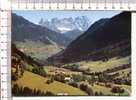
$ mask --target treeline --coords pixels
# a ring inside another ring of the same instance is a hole
[[[18,86],[18,84],[14,84],[12,88],[12,92],[13,96],[54,96],[55,94],[49,91],[44,92],[38,89],[31,89],[28,87],[26,87]]]
[[[31,72],[39,75],[45,77],[47,76],[47,74],[43,67],[35,67],[31,70],[33,71]]]
[[[124,69],[130,68],[131,65],[129,64],[125,64],[123,65],[109,69],[108,68],[105,72],[104,70],[105,73],[110,73]]]
[[[90,72],[92,71],[88,68],[89,69],[80,69],[79,65],[78,64],[74,64],[70,65],[69,64],[62,67],[69,69],[73,71],[77,71],[82,73],[82,75],[72,75],[73,80],[76,82],[84,81],[86,80],[90,83],[95,83],[96,81],[100,82],[104,82],[104,83],[108,82],[112,82],[116,84],[120,84],[131,85],[131,79],[130,81],[129,77],[131,74],[132,73],[128,73],[127,77],[123,78],[116,78],[120,75],[119,73],[111,74],[109,74],[120,70],[121,70],[125,69],[130,68],[131,65],[129,64],[125,64],[120,66],[105,70],[106,71],[100,72]]]

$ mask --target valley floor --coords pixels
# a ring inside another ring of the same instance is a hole
[[[40,76],[42,75],[35,74],[31,71],[30,70],[28,71],[25,70],[22,77],[21,77],[16,81],[11,81],[13,82],[12,86],[15,84],[17,84],[22,87],[28,87],[31,89],[37,89],[43,92],[45,92],[49,91],[55,95],[77,95],[84,96],[88,95],[97,96],[130,96],[131,94],[131,76],[131,68],[129,62],[130,57],[128,56],[129,57],[119,58],[113,58],[106,62],[98,61],[92,62],[94,61],[87,61],[74,63],[68,64],[58,67],[52,66],[54,65],[49,66],[45,66],[44,69],[47,74],[46,77]],[[31,67],[28,65],[31,69],[32,71],[33,67],[31,65]],[[14,68],[11,69],[15,70]],[[100,68],[97,67],[99,66]],[[108,68],[108,72],[107,70]],[[88,91],[89,89],[89,93]]]

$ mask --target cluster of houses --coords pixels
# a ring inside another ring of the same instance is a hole
[[[68,73],[66,69],[61,69],[63,68],[59,69],[61,68],[55,68],[53,69],[52,69],[49,71],[50,75],[56,75],[61,74],[65,76],[65,79],[63,79],[67,82],[72,82],[73,81],[72,76]]]

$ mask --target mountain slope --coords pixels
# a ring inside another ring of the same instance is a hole
[[[47,77],[43,77],[33,73],[26,71],[25,70],[23,77],[16,81],[15,83],[19,85],[20,86],[26,87],[26,86],[32,89],[36,89],[35,88],[45,92],[48,91],[52,92],[53,94],[58,95],[60,93],[67,93],[69,95],[87,95],[86,93],[77,88],[73,87],[61,82],[56,81],[52,82],[54,83],[48,84],[45,82],[49,80],[49,78]],[[37,96],[39,95],[34,95]]]
[[[73,31],[69,31],[64,34],[65,36],[71,39],[71,41],[75,40],[77,37],[84,33],[83,31],[77,30],[71,30]]]
[[[12,58],[12,66],[15,62],[16,64],[16,60],[17,61],[21,63],[23,63],[23,62],[33,66],[42,66],[42,64],[37,61],[33,59],[29,56],[26,55],[18,49],[16,48],[15,44],[13,44],[11,45],[11,49],[12,53],[11,51],[12,56],[11,54]]]
[[[30,22],[22,17],[15,14],[12,14],[12,35],[13,33],[12,37],[13,41],[23,41],[27,40],[36,41],[40,41],[46,44],[51,44],[49,40],[49,39],[55,42],[59,45],[66,45],[68,44],[70,39],[61,34],[60,34],[49,29],[45,27],[43,27],[39,25],[34,24]]]
[[[92,52],[95,53],[93,52],[99,51],[103,51],[100,49],[106,48],[110,49],[109,51],[114,50],[109,48],[120,49],[115,52],[118,52],[118,57],[119,56],[123,54],[122,53],[126,51],[128,51],[128,56],[130,53],[131,41],[131,13],[129,12],[123,12],[109,19],[103,19],[98,21],[91,26],[84,34],[80,36],[67,47],[66,50],[65,50],[59,54],[58,54],[53,58],[55,59],[62,62],[70,62],[82,60],[88,59],[87,56],[90,55],[89,58],[90,59],[94,58],[94,56],[92,56]],[[96,53],[96,57],[103,56],[107,55],[101,55],[100,52],[98,53]],[[124,48],[124,51],[122,52],[121,52],[126,44],[127,46],[125,50]],[[117,55],[113,54],[113,52],[111,52],[112,54],[112,56],[117,56]],[[122,47],[118,46],[117,48],[116,45],[123,45]],[[106,50],[108,51],[109,50],[105,49]],[[103,52],[105,52],[104,49]],[[111,46],[113,47],[110,47]]]

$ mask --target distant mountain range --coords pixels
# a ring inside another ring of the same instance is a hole
[[[14,43],[18,49],[24,53],[25,55],[30,56],[34,59],[39,60],[42,62],[44,62],[47,58],[60,51],[60,50],[65,48],[72,40],[64,35],[57,32],[51,30],[45,27],[39,26],[41,25],[37,25],[33,23],[32,23],[24,18],[13,13],[12,14],[12,43]]]
[[[77,37],[83,33],[88,29],[89,25],[89,21],[87,17],[85,16],[78,16],[80,17],[72,18],[73,17],[67,18],[63,18],[61,19],[57,18],[53,18],[49,21],[50,20],[44,20],[42,17],[41,20],[39,21],[39,25],[40,25],[47,28],[51,30],[65,35],[73,40]]]
[[[129,12],[123,12],[109,19],[101,19],[94,23],[85,33],[81,35],[75,40],[63,51],[57,54],[50,59],[54,59],[59,62],[59,61],[63,63],[78,61],[83,60],[92,59],[95,57],[99,58],[101,56],[118,56],[125,55],[124,52],[129,51],[125,54],[128,55],[130,55],[131,49],[131,13]],[[124,43],[125,44],[120,44],[120,43]],[[108,49],[103,49],[103,48],[107,48]],[[98,56],[94,56],[94,54],[96,55]],[[106,55],[105,52],[107,52],[107,53]],[[109,52],[111,53],[108,54],[108,52]],[[101,52],[96,52],[99,51]],[[112,52],[115,51],[114,53]]]
[[[71,40],[72,39],[70,39],[62,34],[56,32],[49,29],[45,27],[43,27],[39,25],[34,24],[30,22],[24,18],[15,14],[12,14],[12,40],[15,41],[26,41],[24,40],[38,41],[42,42],[46,44],[52,44],[52,42],[56,43],[56,44],[65,46],[68,45]]]
[[[52,61],[65,63],[91,59],[98,59],[103,57],[104,56],[112,57],[115,56],[123,56],[130,55],[131,51],[131,13],[129,12],[123,12],[111,18],[107,18],[98,20],[98,21],[93,24],[87,29],[87,26],[83,25],[81,19],[86,19],[85,24],[87,20],[86,18],[80,18],[78,17],[74,20],[71,18],[61,20],[57,19],[52,19],[52,25],[54,22],[54,25],[58,23],[57,31],[55,30],[49,29],[48,25],[43,27],[43,25],[37,25],[30,22],[22,17],[15,14],[12,14],[12,41],[13,43],[20,42],[22,42],[27,52],[30,51],[30,55],[33,55],[34,58],[40,58],[40,56],[42,56],[40,60],[44,60],[48,58],[49,57],[48,61],[52,60]],[[73,30],[66,31],[63,33],[62,31],[58,30],[62,25],[64,30],[66,28],[72,29]],[[81,33],[81,29],[78,29],[80,25],[85,32]],[[26,47],[29,45],[31,45],[34,44],[36,45],[28,48]],[[70,25],[71,26],[67,27],[66,27],[69,23]],[[52,51],[55,49],[57,51]],[[76,27],[74,26],[78,26],[78,28]],[[74,22],[74,24],[71,23]]]

